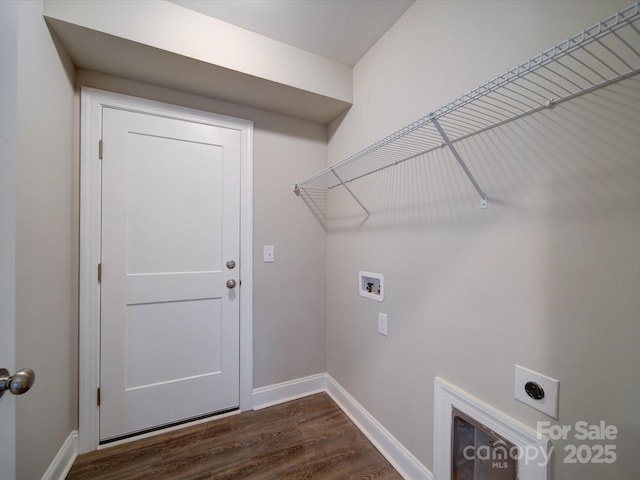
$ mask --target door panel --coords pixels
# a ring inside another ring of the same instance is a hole
[[[202,415],[237,407],[239,403],[239,299],[236,289],[228,289],[224,283],[229,279],[238,280],[237,269],[227,270],[225,261],[239,257],[240,133],[235,130],[148,114],[103,108],[102,212],[101,357],[100,440],[104,441]]]
[[[125,335],[127,342],[125,349],[126,389],[134,389],[213,373],[220,374],[221,368],[220,348],[216,348],[221,342],[221,314],[220,301],[216,299],[130,305],[129,309]],[[138,355],[140,351],[145,351],[145,356]],[[192,338],[199,338],[199,342],[194,342]],[[173,321],[180,317],[180,322]]]
[[[210,145],[149,136],[138,135],[130,140],[131,156],[136,159],[128,164],[127,179],[127,236],[128,274],[149,273],[208,271],[221,271],[221,226],[222,185],[211,180],[222,178],[222,146]]]

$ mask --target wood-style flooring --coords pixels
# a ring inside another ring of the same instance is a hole
[[[225,479],[280,480],[315,479],[339,480],[354,479],[402,480],[402,478],[330,398],[322,393],[256,411],[246,412],[144,439],[82,455],[77,458],[66,480],[140,480],[144,479],[165,480],[220,480]]]

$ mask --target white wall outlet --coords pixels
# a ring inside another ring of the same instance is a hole
[[[266,245],[264,246],[263,259],[264,263],[273,263],[275,260],[275,255],[274,246],[272,245]]]
[[[387,314],[382,313],[378,313],[378,331],[381,335],[388,336],[387,325]]]
[[[559,381],[515,364],[515,376],[514,397],[518,400],[556,419],[558,415],[558,401]]]

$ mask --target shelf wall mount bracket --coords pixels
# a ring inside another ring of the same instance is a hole
[[[481,208],[485,209],[488,208],[488,200],[487,196],[474,177],[448,137],[436,117],[432,116],[430,120],[442,138],[444,142],[458,162],[467,177],[481,198]]]
[[[330,169],[330,170],[339,182],[352,197],[362,209],[366,214],[366,218],[368,219],[369,218],[371,214],[369,210],[365,207],[353,192],[348,186],[341,178],[333,168]]]

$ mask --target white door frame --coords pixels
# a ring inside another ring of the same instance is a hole
[[[245,120],[95,89],[83,87],[81,93],[80,201],[80,262],[79,341],[79,452],[83,453],[97,449],[99,445],[99,412],[97,404],[97,389],[99,385],[100,307],[100,287],[97,276],[97,267],[100,260],[101,243],[101,169],[99,155],[99,143],[102,136],[102,107],[109,107],[148,113],[240,130],[241,137],[240,266],[240,411],[252,410],[253,370],[253,307],[252,303],[253,271],[252,265],[253,247],[252,217],[253,207],[253,122]]]

